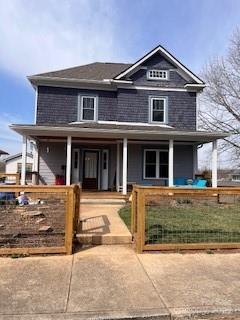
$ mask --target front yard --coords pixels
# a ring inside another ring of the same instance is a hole
[[[157,243],[196,243],[223,242],[240,242],[240,207],[239,203],[233,204],[222,204],[210,205],[206,204],[180,203],[173,205],[165,203],[161,205],[152,205],[146,206],[145,232],[146,244]],[[119,210],[120,216],[128,227],[130,229],[131,219],[131,208],[129,205]]]

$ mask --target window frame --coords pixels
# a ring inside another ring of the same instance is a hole
[[[146,180],[165,180],[169,178],[168,176],[166,177],[160,177],[160,153],[162,152],[166,152],[168,155],[169,157],[169,150],[165,149],[144,149],[143,166],[143,179]],[[156,177],[146,177],[146,152],[149,152],[147,151],[152,151],[156,152]],[[169,160],[168,162],[168,167],[169,165]]]
[[[98,97],[97,95],[87,94],[79,94],[78,99],[78,121],[89,122],[96,122],[98,118]],[[94,115],[93,119],[89,120],[87,119],[83,119],[83,99],[86,98],[90,98],[94,99]]]
[[[151,69],[147,71],[147,79],[149,80],[153,80],[160,81],[158,80],[165,81],[169,81],[169,70],[159,69]],[[166,74],[166,77],[159,77],[161,76],[153,77],[151,76],[151,72],[155,72],[159,73],[162,72]]]
[[[166,124],[168,123],[168,97],[166,96],[149,96],[149,123]],[[157,121],[153,120],[153,100],[163,100],[164,102],[163,117],[163,121]]]
[[[232,181],[236,182],[240,182],[240,174],[233,174],[232,177]],[[237,177],[237,178],[236,179],[236,177]]]

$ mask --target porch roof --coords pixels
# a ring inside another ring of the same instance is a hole
[[[199,143],[207,143],[215,140],[224,138],[228,136],[228,133],[218,132],[195,131],[187,130],[179,130],[166,126],[160,126],[145,124],[147,125],[138,125],[128,124],[120,125],[116,123],[111,124],[95,123],[72,123],[68,124],[56,124],[58,125],[48,124],[35,125],[29,124],[14,124],[10,125],[10,128],[21,135],[25,135],[32,138],[49,136],[54,137],[58,137],[69,136],[83,138],[102,138],[121,139],[125,137],[129,139],[154,140],[167,140],[171,139],[179,141],[189,141]]]

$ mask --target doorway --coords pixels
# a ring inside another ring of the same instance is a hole
[[[86,189],[97,190],[98,188],[98,170],[99,156],[99,152],[94,150],[84,150],[83,157],[83,188]]]

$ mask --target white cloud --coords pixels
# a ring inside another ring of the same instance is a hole
[[[0,52],[0,68],[19,76],[25,76],[31,74],[77,65],[83,64],[97,60],[103,61],[110,60],[116,61],[120,56],[126,58],[123,47],[117,43],[118,39],[114,25],[114,18],[116,14],[112,1],[100,0],[95,1],[83,0],[62,1],[54,0],[31,1],[23,0],[12,0],[10,1],[0,1],[0,37],[1,41]]]

